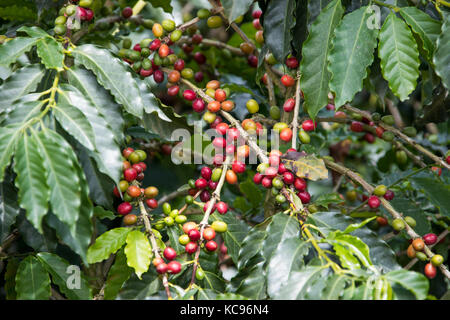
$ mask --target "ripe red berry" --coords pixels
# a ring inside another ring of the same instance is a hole
[[[350,130],[354,132],[362,132],[363,130],[363,125],[362,123],[357,121],[353,121],[350,126]]]
[[[257,184],[261,184],[262,179],[263,181],[264,176],[262,174],[258,173],[256,173],[253,178],[254,183]]]
[[[225,135],[228,129],[229,129],[229,125],[223,122],[222,122],[218,124],[217,124],[215,128],[217,133],[222,134],[220,135]]]
[[[201,170],[201,175],[204,179],[209,180],[211,179],[212,172],[211,168],[204,166]]]
[[[271,188],[272,186],[272,179],[266,176],[264,177],[263,178],[261,182],[262,186],[266,188]]]
[[[166,247],[164,250],[163,254],[166,259],[171,260],[175,259],[177,255],[175,250],[174,249],[170,247]]]
[[[158,207],[158,203],[156,199],[146,199],[146,202],[147,206],[153,209],[157,208]]]
[[[137,171],[133,168],[129,168],[124,171],[124,178],[129,182],[130,182],[136,179],[138,174]]]
[[[383,197],[387,200],[389,201],[393,199],[395,195],[393,191],[389,190],[387,190]]]
[[[206,106],[204,101],[200,98],[196,98],[193,102],[192,105],[194,111],[200,113],[204,111]]]
[[[208,188],[211,190],[215,190],[217,188],[218,182],[215,182],[211,180],[209,181],[208,182]]]
[[[199,71],[194,74],[194,79],[196,82],[200,82],[203,81],[204,75],[202,71]]]
[[[132,16],[133,12],[133,11],[131,7],[125,7],[122,11],[122,16],[126,19],[127,19]]]
[[[293,86],[295,84],[295,80],[289,75],[284,75],[281,77],[281,81],[284,86],[289,87]]]
[[[376,220],[380,226],[384,226],[388,225],[388,220],[384,217],[379,216],[379,217],[376,218]]]
[[[161,40],[157,39],[154,40],[150,43],[149,48],[150,50],[154,51],[158,50],[161,45]],[[181,68],[181,70],[178,70],[176,67],[175,69],[179,71],[180,71],[184,68],[184,61],[183,64],[183,68]],[[180,58],[179,60],[181,60]]]
[[[276,176],[278,172],[278,168],[273,167],[269,167],[265,170],[264,175],[267,177],[271,179],[272,179]]]
[[[178,274],[181,270],[181,264],[177,261],[172,261],[167,264],[168,271],[169,273],[174,274]]]
[[[117,197],[120,198],[120,193],[116,185],[113,190],[113,194]]]
[[[306,190],[307,186],[307,184],[305,180],[297,177],[294,182],[294,186],[297,190],[302,191]]]
[[[299,64],[298,60],[294,57],[291,57],[286,59],[286,64],[288,68],[295,69],[297,68]]]
[[[280,139],[286,142],[290,141],[292,138],[293,133],[291,129],[289,128],[284,128],[280,133]]]
[[[381,202],[380,201],[378,197],[373,195],[371,196],[370,196],[368,200],[368,204],[370,208],[375,209],[379,207]]]
[[[291,98],[290,98],[286,100],[283,106],[284,111],[287,112],[292,112],[290,111],[294,110],[295,106],[295,99]]]
[[[123,202],[118,206],[117,210],[120,215],[126,215],[131,212],[133,208],[131,204],[128,202]]]
[[[263,29],[262,28],[259,18],[258,19],[254,19],[252,22],[253,25],[255,29],[259,30]]]
[[[155,82],[160,83],[164,81],[164,73],[160,70],[155,70],[153,74],[153,77]]]
[[[201,52],[196,52],[194,55],[194,60],[199,64],[204,64],[206,61],[206,56]]]
[[[184,91],[183,94],[184,99],[191,101],[193,101],[196,97],[196,95],[194,91],[189,89],[188,89]]]
[[[163,262],[164,263],[160,263],[156,266],[156,270],[159,274],[163,274],[167,272],[168,270],[168,266],[167,264]]]
[[[87,9],[86,7],[85,12],[86,10],[86,15],[85,19],[86,21],[90,21],[92,20],[94,16],[94,12],[90,9]]]
[[[203,190],[200,194],[200,199],[202,202],[206,202],[210,200],[211,196],[209,192],[207,190]]]
[[[189,254],[190,254],[194,253],[197,249],[198,246],[196,242],[190,242],[186,244],[185,248],[185,252]]]
[[[220,137],[216,137],[215,139],[214,137],[213,143],[212,141],[213,146],[219,149],[222,149],[226,147],[226,140],[224,138]]]
[[[174,86],[169,87],[167,92],[168,94],[168,95],[172,96],[176,96],[179,92],[179,87],[178,85],[174,85]]]
[[[201,43],[203,39],[202,35],[200,34],[194,34],[192,37],[192,43],[197,44]]]
[[[220,215],[221,213],[222,215],[227,213],[228,209],[228,207],[227,203],[226,203],[222,201],[221,201],[216,204],[216,208]]]
[[[430,279],[431,279],[435,278],[437,271],[436,267],[431,263],[427,263],[424,268],[424,272],[426,276]]]
[[[232,169],[234,172],[239,174],[245,172],[246,167],[245,163],[241,162],[236,160],[237,161],[234,161],[232,165]]]
[[[283,163],[280,163],[278,167],[278,172],[279,174],[283,174],[288,171]]]
[[[447,164],[450,164],[450,155],[446,157],[446,160]]]
[[[432,245],[436,243],[437,239],[437,235],[433,233],[429,233],[425,235],[422,238],[424,241],[426,245]]]
[[[308,120],[303,121],[302,125],[302,129],[305,131],[312,131],[316,128],[317,124],[318,123],[314,123],[312,120],[308,119]]]
[[[195,187],[198,189],[205,189],[207,186],[207,181],[205,179],[201,178],[200,178],[195,181]]]
[[[295,179],[295,177],[293,173],[288,171],[287,171],[283,173],[283,182],[286,184],[290,184],[294,183]]]
[[[200,232],[196,229],[191,229],[188,233],[188,235],[191,241],[196,241],[200,239]]]
[[[258,57],[254,55],[249,55],[247,59],[247,61],[249,65],[250,66],[254,68],[256,68],[258,65]]]
[[[331,111],[335,110],[335,105],[331,104],[327,104],[326,109]]]
[[[306,204],[310,202],[311,197],[309,193],[310,192],[304,191],[297,193],[297,195],[300,199],[303,204]]]
[[[209,227],[207,228],[205,228],[203,232],[203,239],[208,240],[206,241],[213,240],[215,238],[216,234],[215,230],[213,228]]]
[[[212,240],[206,242],[205,247],[207,250],[211,252],[217,250],[218,246],[216,242]]]
[[[367,142],[371,144],[375,142],[375,137],[370,133],[366,133],[364,136],[364,138]]]
[[[238,139],[240,135],[239,130],[236,128],[230,128],[227,132],[227,141],[233,141]]]
[[[262,13],[262,11],[258,9],[258,10],[253,11],[252,13],[252,17],[255,19],[259,19],[261,17]]]
[[[144,171],[143,167],[138,163],[135,164],[134,165],[133,163],[132,168],[135,169],[138,174]]]
[[[127,148],[122,151],[122,155],[126,158],[128,158],[130,154],[134,152],[134,149],[129,147]]]

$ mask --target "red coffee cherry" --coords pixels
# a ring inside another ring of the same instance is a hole
[[[292,130],[289,128],[284,128],[280,133],[280,139],[286,142],[290,141],[292,138],[292,134],[293,136]]]
[[[168,88],[167,94],[171,96],[175,96],[179,93],[179,89],[180,89],[178,85],[175,85]]]
[[[214,229],[210,227],[206,228],[205,228],[203,232],[203,238],[208,241],[214,239],[216,235],[216,233]]]
[[[185,248],[185,252],[189,254],[194,254],[192,253],[196,252],[198,246],[196,242],[190,242],[186,244]]]
[[[262,29],[262,27],[259,19],[254,19],[252,22],[253,25],[255,29],[260,30]]]
[[[161,41],[160,39],[156,39],[154,40],[150,43],[149,48],[150,50],[154,51],[158,50],[161,45]],[[175,69],[179,71],[180,71],[184,68],[184,61],[183,64],[183,68],[181,68],[181,70],[180,70],[176,68]],[[179,60],[181,60],[180,58]]]
[[[383,132],[384,134],[384,129],[381,127],[376,127],[375,131],[378,138],[382,138]]]
[[[278,167],[278,172],[279,174],[283,174],[288,171],[283,163],[280,163]]]
[[[171,260],[175,259],[177,255],[175,250],[174,249],[170,247],[166,247],[164,250],[163,254],[166,259]]]
[[[259,19],[261,17],[262,13],[262,11],[258,9],[258,10],[253,11],[252,13],[252,17],[255,19]]]
[[[156,266],[156,270],[159,274],[163,274],[167,272],[168,270],[168,266],[167,264],[163,262],[164,263],[160,263]]]
[[[264,175],[267,177],[271,179],[274,179],[272,178],[276,177],[277,173],[278,173],[278,169],[274,167],[269,167],[265,170]]]
[[[200,194],[200,199],[202,202],[206,202],[210,200],[211,196],[209,192],[207,190],[203,190]]]
[[[357,121],[353,121],[350,126],[350,130],[354,132],[362,132],[363,130],[363,125],[362,123]]]
[[[128,202],[123,202],[118,206],[117,210],[120,215],[125,215],[129,214],[132,210],[133,209],[132,205]]]
[[[191,241],[195,241],[199,240],[201,235],[200,236],[200,232],[196,229],[192,229],[188,231],[188,235]]]
[[[302,129],[305,131],[311,131],[315,130],[315,129],[317,125],[317,123],[314,123],[312,120],[308,119],[309,120],[305,120],[302,124]]]
[[[87,9],[85,9],[86,14],[85,19],[86,21],[90,21],[92,20],[94,16],[94,12],[90,9],[85,8]]]
[[[258,173],[256,173],[253,178],[254,183],[257,184],[261,184],[262,179],[263,181],[264,176],[262,174]]]
[[[290,184],[294,183],[295,179],[295,177],[293,173],[288,171],[283,173],[283,182],[286,184]]]
[[[122,16],[126,19],[127,19],[132,16],[133,12],[133,11],[131,7],[125,7],[122,11]]]
[[[194,74],[194,79],[196,82],[200,82],[203,81],[204,77],[204,75],[202,71],[199,71]]]
[[[376,218],[377,223],[381,226],[385,226],[388,225],[388,220],[384,217],[379,216],[379,217]]]
[[[207,250],[211,252],[217,250],[218,246],[216,242],[212,240],[206,242],[205,247]]]
[[[284,75],[281,77],[281,81],[284,86],[289,87],[293,86],[295,84],[295,80],[289,75]]]
[[[422,237],[426,245],[432,245],[436,243],[437,241],[437,235],[433,233],[428,233]]]
[[[177,59],[174,64],[174,69],[178,71],[182,71],[184,69],[185,65],[185,63],[183,59]]]
[[[235,173],[239,174],[245,172],[246,167],[245,163],[241,162],[236,160],[237,161],[234,161],[232,165],[232,169]]]
[[[155,70],[153,74],[153,77],[155,82],[160,83],[164,81],[164,73],[160,70]]]
[[[326,109],[331,111],[335,110],[335,105],[331,104],[327,104]]]
[[[220,137],[216,137],[215,139],[214,137],[213,143],[212,141],[213,146],[219,149],[222,149],[226,147],[226,140],[224,138]]]
[[[225,246],[224,242],[222,242],[220,248],[220,252],[225,255],[226,253],[227,255],[227,250],[228,252],[226,245]]]
[[[375,142],[375,137],[370,133],[366,133],[364,136],[364,138],[367,142],[371,144]]]
[[[266,176],[264,177],[263,178],[261,182],[262,186],[266,188],[271,188],[272,186],[272,179]]]
[[[206,61],[206,56],[201,52],[196,52],[194,55],[194,60],[199,64],[204,64]]]
[[[126,158],[128,158],[130,154],[134,152],[135,150],[132,148],[129,147],[127,148],[122,151],[122,155]]]
[[[387,200],[389,201],[393,199],[395,195],[393,191],[391,190],[387,190],[383,197]]]
[[[194,34],[192,37],[192,43],[194,44],[198,44],[202,42],[203,38],[201,34]]]
[[[379,207],[381,203],[378,197],[373,195],[371,196],[370,196],[368,200],[368,204],[370,208],[375,209]]]
[[[286,59],[286,63],[287,67],[291,69],[295,69],[297,68],[299,64],[298,60],[294,57],[291,57]]]
[[[249,55],[247,59],[247,61],[249,65],[250,66],[254,68],[256,68],[258,65],[258,57],[254,55]]]
[[[427,263],[424,268],[424,272],[426,276],[430,279],[431,279],[435,278],[437,271],[436,267],[431,263]]]
[[[303,204],[306,204],[310,202],[311,196],[308,191],[303,191],[298,193],[297,194],[297,195],[300,199]]]
[[[211,190],[215,190],[217,188],[218,182],[215,182],[211,180],[209,181],[208,182],[208,188]]]
[[[191,101],[193,101],[196,97],[196,95],[194,91],[189,89],[188,89],[184,91],[183,94],[184,99]]]
[[[201,178],[200,178],[195,181],[195,187],[198,189],[205,189],[207,186],[207,181],[205,179]]]
[[[294,186],[297,190],[302,191],[306,190],[307,186],[307,184],[305,180],[297,177],[294,182]]]
[[[204,179],[209,180],[211,179],[212,172],[211,168],[204,166],[201,170],[201,175]]]
[[[167,264],[168,271],[169,273],[174,274],[178,274],[181,270],[181,264],[177,261],[172,261]]]
[[[219,123],[215,128],[217,133],[222,134],[220,135],[225,135],[228,129],[229,129],[229,125],[223,122]]]
[[[204,111],[206,106],[204,101],[200,98],[195,98],[192,104],[193,110],[198,113],[200,113]]]
[[[286,100],[283,106],[284,111],[287,112],[292,112],[290,111],[294,110],[295,106],[295,99],[291,98],[290,98]]]
[[[124,178],[129,182],[130,182],[136,179],[138,174],[137,171],[133,168],[129,168],[124,171]]]
[[[222,215],[227,213],[228,209],[228,207],[227,203],[226,203],[222,201],[221,201],[216,204],[216,208],[220,215],[221,213]]]
[[[154,209],[158,207],[158,203],[156,199],[146,199],[146,202],[147,206],[151,208],[152,209]]]

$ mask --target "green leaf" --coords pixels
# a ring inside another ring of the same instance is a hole
[[[448,53],[450,49],[450,15],[446,15],[445,21],[442,26],[441,33],[436,43],[436,50],[434,54],[433,60],[435,67],[436,72],[442,80],[442,82],[447,89],[450,90],[450,58]]]
[[[19,138],[22,133],[17,126],[10,125],[5,127],[0,127],[0,181],[3,181],[5,168],[9,165],[10,161]]]
[[[223,221],[227,224],[228,227],[226,232],[221,234],[227,248],[227,253],[232,259],[237,266],[238,262],[239,253],[241,249],[244,242],[244,238],[247,236],[249,229],[246,223],[240,219],[238,219],[231,211],[223,216],[215,213],[211,216],[214,221],[218,220]]]
[[[37,257],[47,271],[51,276],[53,281],[59,288],[62,293],[68,298],[72,300],[88,300],[92,298],[88,282],[80,271],[72,272],[70,268],[71,264],[56,254],[42,252],[37,254]],[[73,284],[73,288],[68,286]]]
[[[123,300],[132,300],[130,299],[139,300],[146,300],[152,298],[157,294],[160,287],[161,280],[159,278],[154,268],[150,268],[149,272],[147,272],[142,275],[142,279],[139,279],[134,273],[127,282],[126,281],[119,293],[117,298]]]
[[[242,282],[236,293],[243,296],[256,300],[261,300],[266,298],[266,272],[264,268],[263,269],[264,262],[260,262],[253,267],[249,272],[249,273]]]
[[[173,247],[178,254],[183,253],[185,252],[185,248],[179,242],[179,236],[181,236],[182,232],[180,232],[180,229],[178,225],[173,225],[175,226],[168,227],[166,228],[167,234],[169,238],[171,246]]]
[[[345,234],[351,233],[352,232],[360,228],[361,228],[367,224],[371,221],[377,218],[375,216],[368,218],[361,222],[357,223],[353,223],[348,226],[343,232]]]
[[[291,170],[297,177],[304,178],[315,181],[328,178],[328,170],[325,165],[323,160],[318,158],[313,155],[305,155],[300,152],[290,152],[286,156],[281,157],[281,162],[285,165],[287,169]]]
[[[363,89],[363,81],[367,76],[367,69],[371,64],[374,58],[374,50],[377,44],[377,38],[378,30],[375,28],[369,28],[367,23],[369,18],[374,14],[367,5],[346,15],[338,26],[335,31],[335,36],[332,41],[332,48],[328,57],[329,64],[328,69],[331,74],[331,79],[329,84],[330,88],[335,94],[335,106],[339,107],[352,100],[355,94]]]
[[[78,91],[75,87],[68,85],[61,85],[61,87],[64,91],[60,93],[60,101],[65,104],[70,104],[80,110],[87,119],[92,128],[95,141],[96,151],[90,153],[90,156],[94,158],[100,171],[110,177],[115,183],[119,183],[122,168],[122,164],[120,148],[111,129],[106,121],[90,101],[85,98],[82,93]]]
[[[13,6],[0,7],[0,18],[13,21],[36,21],[37,15],[36,17],[36,12],[30,8],[26,6],[22,6],[12,5]]]
[[[239,188],[242,193],[250,202],[254,208],[256,208],[260,206],[263,199],[263,195],[259,189],[250,179],[239,184]]]
[[[15,223],[16,218],[20,211],[20,209],[17,203],[17,194],[14,189],[14,186],[9,182],[5,181],[0,183],[0,244],[4,241],[10,233],[11,225]]]
[[[39,260],[32,256],[29,256],[21,261],[15,278],[16,284],[17,300],[45,300],[49,299],[51,294],[50,279],[49,275],[42,265]]]
[[[6,300],[16,300],[16,296],[17,296],[15,289],[16,284],[15,282],[15,278],[19,265],[19,259],[17,258],[10,258],[7,263],[4,278],[5,282],[4,286],[6,298]]]
[[[137,79],[137,76],[135,76],[141,96],[144,102],[144,110],[146,114],[156,113],[160,119],[168,122],[172,122],[171,118],[176,115],[171,107],[166,106],[166,112],[170,110],[171,112],[168,114],[172,117],[167,116],[162,109],[160,100],[156,98],[153,92],[155,88],[151,88],[146,81],[141,81]],[[182,118],[182,115],[177,117]]]
[[[260,230],[255,227],[249,231],[247,236],[243,240],[241,249],[239,250],[238,263],[237,262],[238,269],[243,269],[251,259],[262,252],[262,250],[267,233]]]
[[[343,292],[348,280],[345,276],[337,274],[334,274],[326,280],[326,286],[323,292],[322,291],[321,299],[326,300],[338,300],[339,298],[343,293]]]
[[[111,92],[118,102],[124,106],[126,111],[140,118],[143,112],[143,101],[140,95],[138,86],[136,82],[133,78],[130,72],[118,58],[113,57],[110,52],[90,44],[85,44],[78,47],[72,51],[77,66],[82,65],[96,74],[98,82]]]
[[[94,216],[95,216],[100,219],[105,219],[114,220],[117,216],[112,212],[108,210],[105,210],[103,207],[99,206],[95,206],[94,209]]]
[[[300,70],[302,74],[301,84],[305,99],[305,107],[310,117],[314,119],[320,110],[327,105],[329,88],[328,85],[331,75],[327,68],[328,63],[327,59],[331,46],[331,40],[334,34],[334,29],[338,24],[344,11],[340,0],[334,0],[322,11],[312,25],[307,40],[303,43],[302,58],[300,66]]]
[[[134,268],[135,272],[139,279],[141,279],[141,275],[149,269],[150,263],[152,255],[152,249],[150,245],[149,241],[145,234],[138,230],[134,230],[129,233],[126,239],[126,245],[124,251],[127,258],[127,262],[128,266]]]
[[[217,300],[250,300],[249,298],[238,294],[230,293],[226,293],[222,294],[218,294],[215,298]]]
[[[410,30],[404,21],[397,17],[391,12],[386,19],[380,31],[379,36],[380,41],[378,51],[383,77],[388,81],[390,89],[402,101],[408,98],[409,94],[416,88],[416,81],[419,75],[419,54],[415,40]]]
[[[31,50],[32,47],[36,44],[39,39],[31,38],[18,37],[8,41],[0,46],[0,65],[8,66],[12,63],[16,61],[21,55]]]
[[[17,218],[17,227],[25,243],[36,251],[39,252],[53,252],[56,248],[58,241],[55,231],[51,229],[51,227],[44,223],[43,226],[43,232],[42,234],[27,220],[24,212],[22,211]]]
[[[402,270],[397,270],[387,273],[385,276],[391,285],[392,286],[397,283],[413,293],[417,299],[421,300],[425,299],[428,293],[429,286],[429,282],[426,277],[422,274],[412,271],[401,269]]]
[[[23,26],[18,29],[17,28],[17,32],[23,32],[27,34],[29,36],[35,38],[41,39],[45,37],[51,37],[47,32],[40,28],[36,26],[27,27],[29,26],[27,26]]]
[[[64,64],[63,66],[64,57],[63,48],[61,43],[57,41],[52,37],[45,37],[37,42],[37,53],[43,63],[47,69],[55,69],[59,71],[63,70]]]
[[[309,266],[301,271],[296,271],[291,273],[289,278],[285,285],[279,291],[275,293],[274,300],[301,300],[305,299],[307,293],[310,288],[311,284],[317,279],[323,275],[324,269],[321,267],[314,266]]]
[[[88,263],[91,264],[103,261],[122,247],[125,243],[128,235],[132,229],[123,227],[119,227],[107,231],[98,237],[93,245],[88,248],[87,255]]]
[[[114,263],[108,273],[108,276],[105,284],[106,284],[104,292],[104,296],[105,300],[114,300],[125,282],[129,279],[132,274],[133,270],[127,265],[127,259],[125,255],[123,250],[119,250],[116,255]]]
[[[206,277],[202,280],[204,284],[206,289],[211,289],[215,291],[216,292],[224,292],[225,288],[224,280],[218,276],[214,271],[214,273],[209,271],[204,271]]]
[[[298,238],[288,238],[279,244],[269,262],[267,269],[267,291],[270,297],[275,296],[280,289],[285,285],[292,271],[299,271],[304,265],[304,257],[308,254],[310,247],[310,243],[303,241]]]
[[[173,8],[170,3],[170,0],[147,0],[145,1],[150,2],[153,7],[156,8],[160,7],[161,8],[166,12],[168,13],[172,13],[173,9]]]
[[[422,46],[426,54],[426,58],[428,61],[432,61],[433,54],[435,50],[436,41],[439,36],[441,29],[441,25],[440,21],[433,19],[429,15],[413,6],[409,7],[402,7],[399,12],[406,22],[412,29],[414,33],[418,34],[422,42]]]
[[[85,115],[77,108],[67,103],[58,103],[58,105],[52,108],[55,117],[64,129],[67,132],[75,138],[89,150],[95,150],[95,139],[93,130],[91,125],[88,121]]]
[[[38,133],[33,128],[31,131],[43,161],[47,183],[50,187],[50,202],[52,210],[60,221],[68,225],[73,232],[76,227],[76,223],[79,217],[81,204],[80,195],[81,188],[80,185],[80,180],[73,166],[73,162],[70,156],[73,151],[68,143],[58,134],[51,130],[42,131]]]
[[[429,200],[437,207],[440,209],[441,214],[450,217],[450,186],[444,183],[439,179],[433,176],[422,173],[417,175],[410,178],[410,181],[416,189],[424,193]]]
[[[300,229],[298,221],[292,217],[283,213],[280,213],[273,216],[272,220],[267,229],[267,236],[264,240],[263,247],[263,255],[268,262],[272,256],[275,252],[279,244],[283,242],[285,239],[294,238],[298,238],[300,235]]]
[[[240,16],[245,14],[246,13],[253,2],[253,0],[222,0],[221,2],[225,12],[225,14],[229,21],[234,21]]]
[[[0,111],[8,108],[12,108],[11,104],[16,100],[26,94],[35,90],[42,79],[45,73],[45,69],[40,66],[36,64],[31,64],[17,70],[11,76],[6,79],[0,87]]]
[[[286,57],[291,51],[291,42],[293,38],[291,31],[294,28],[295,24],[293,13],[296,8],[296,0],[273,0],[270,1],[264,14],[264,34],[265,42],[269,47],[270,50],[279,62],[284,62]]]
[[[344,201],[340,198],[338,193],[332,192],[334,193],[329,193],[320,195],[317,199],[313,201],[315,205],[324,207],[328,210],[330,204],[334,204],[341,203]]]
[[[117,142],[122,143],[124,136],[123,132],[124,130],[124,121],[120,105],[117,104],[111,94],[98,83],[95,76],[91,71],[74,66],[67,71],[69,83],[75,87],[81,92],[85,99],[89,100],[97,109],[99,113],[103,116],[114,134]]]
[[[335,231],[328,236],[326,240],[327,241],[332,244],[344,267],[351,269],[359,269],[360,265],[357,260],[356,260],[350,256],[355,256],[366,268],[373,265],[370,259],[369,248],[363,241],[357,237],[352,235],[344,234],[339,231]]]
[[[50,189],[46,180],[46,171],[34,137],[24,134],[18,144],[16,152],[14,169],[17,175],[16,180],[16,185],[19,190],[19,203],[22,208],[26,210],[26,214],[27,218],[40,233],[42,233],[42,219],[47,214],[48,208],[48,204],[50,197]]]
[[[31,94],[23,97],[19,100],[15,101],[13,105],[12,110],[8,113],[3,125],[15,124],[16,125],[25,125],[26,122],[31,119],[38,116],[40,114],[42,107],[42,101],[26,101],[29,96],[34,96]]]

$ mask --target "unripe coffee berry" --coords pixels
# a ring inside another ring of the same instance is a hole
[[[413,218],[409,216],[406,216],[404,219],[407,224],[412,228],[414,228],[416,225],[416,220]]]
[[[380,197],[385,195],[387,190],[387,187],[384,185],[379,185],[374,189],[373,194]]]
[[[436,254],[431,258],[431,262],[433,266],[437,267],[441,265],[444,261],[444,259],[442,255]]]
[[[392,226],[395,231],[400,231],[404,229],[405,228],[405,224],[402,219],[398,218],[392,221]]]
[[[128,215],[124,216],[123,221],[125,225],[132,225],[136,223],[137,221],[137,216],[133,214],[126,214]]]

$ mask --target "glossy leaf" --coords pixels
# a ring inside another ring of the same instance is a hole
[[[344,276],[336,274],[334,274],[326,280],[326,286],[322,294],[321,298],[325,300],[338,300],[340,296],[341,296],[348,281],[348,280],[349,279]]]
[[[143,102],[136,82],[123,63],[111,55],[108,51],[87,43],[86,45],[79,46],[71,52],[75,58],[75,64],[78,66],[82,65],[96,74],[98,82],[111,92],[117,102],[123,105],[128,112],[138,117],[142,117],[143,107]]]
[[[263,255],[268,261],[276,251],[279,244],[283,242],[285,239],[294,238],[298,238],[300,234],[300,229],[299,222],[295,219],[283,213],[280,213],[273,216],[272,220],[267,229],[267,236],[264,241],[263,246]]]
[[[37,43],[38,39],[34,38],[18,37],[8,41],[0,46],[0,65],[4,65],[8,66],[10,64],[14,62],[23,54],[31,50],[32,47]]]
[[[416,42],[408,26],[391,12],[386,19],[379,33],[379,42],[378,53],[383,76],[388,82],[391,90],[401,101],[406,100],[411,92],[415,89],[419,72],[419,55]]]
[[[302,90],[305,98],[305,107],[311,118],[315,118],[321,108],[326,106],[328,102],[329,83],[331,75],[327,68],[328,63],[327,58],[331,49],[331,40],[334,35],[334,30],[338,24],[344,11],[340,0],[335,0],[324,8],[312,25],[307,40],[303,43],[302,58],[300,66],[300,70],[302,74],[301,83]]]
[[[19,127],[14,125],[10,125],[5,127],[0,127],[0,181],[3,181],[5,167],[9,165],[17,143],[20,136],[22,134]]]
[[[95,263],[100,262],[108,258],[112,254],[116,252],[125,244],[127,237],[131,230],[130,228],[120,227],[107,231],[98,237],[93,245],[89,247],[87,254],[88,263],[91,264]]]
[[[154,268],[150,268],[149,272],[147,272],[142,275],[142,279],[140,279],[134,274],[131,275],[130,279],[126,281],[119,293],[117,298],[121,300],[143,300],[153,298],[157,294],[160,287],[161,280],[159,278]],[[167,297],[163,298],[166,299]]]
[[[20,211],[20,209],[17,203],[17,195],[11,182],[4,181],[0,183],[0,242],[2,243],[7,237],[10,233],[10,228],[15,222],[16,218]]]
[[[116,255],[114,263],[109,271],[104,292],[104,296],[105,300],[111,300],[115,299],[120,290],[124,284],[130,277],[134,271],[127,265],[127,259],[123,251],[124,250],[119,250]]]
[[[363,85],[363,81],[367,76],[367,70],[374,58],[374,50],[377,44],[377,38],[378,30],[374,27],[369,28],[368,19],[373,14],[368,7],[363,7],[346,15],[338,26],[335,31],[335,36],[332,41],[332,48],[328,57],[329,64],[328,69],[331,74],[331,79],[329,84],[330,88],[335,94],[335,103],[336,107],[340,107],[347,102],[351,101],[356,93],[362,90]]]
[[[6,300],[16,300],[16,296],[17,296],[15,289],[15,276],[16,276],[19,265],[19,259],[15,258],[10,258],[7,263],[4,277],[5,283],[4,282],[4,287],[6,298]]]
[[[387,273],[385,276],[391,284],[391,286],[397,283],[413,293],[416,297],[416,298],[420,300],[424,300],[427,296],[429,287],[429,283],[426,277],[422,274],[412,271],[401,269],[402,270],[397,270]]]
[[[241,269],[246,266],[250,259],[251,259],[261,252],[263,247],[265,237],[267,236],[267,233],[260,230],[255,227],[249,231],[247,236],[244,238],[242,246],[239,252],[238,263],[237,265],[239,269]]]
[[[37,42],[37,53],[43,63],[47,69],[55,69],[59,71],[63,70],[63,66],[64,56],[62,44],[51,37],[45,37]]]
[[[250,269],[249,273],[242,282],[239,288],[236,293],[249,298],[258,300],[265,299],[267,295],[266,292],[266,272],[264,268],[263,269],[264,262],[260,262]]]
[[[149,241],[145,234],[138,230],[135,230],[130,232],[127,236],[126,241],[126,245],[124,251],[127,258],[127,262],[128,266],[133,268],[137,276],[141,279],[141,275],[149,269],[150,263],[152,255],[152,249],[150,245]]]
[[[440,209],[440,213],[450,218],[450,186],[437,179],[436,177],[422,173],[410,178],[411,183],[415,186],[415,188],[423,192],[426,196],[434,205]]]
[[[72,300],[88,300],[92,298],[88,282],[79,269],[72,269],[70,263],[62,258],[55,254],[40,252],[37,256],[44,268],[51,276],[53,282],[58,286],[60,291],[68,298]]]
[[[288,280],[286,285],[281,288],[276,294],[273,298],[276,300],[300,300],[304,299],[311,285],[314,281],[320,277],[324,270],[322,267],[313,266],[309,266],[301,271],[292,272]]]
[[[450,91],[450,58],[448,53],[450,49],[450,15],[447,14],[444,22],[442,26],[441,33],[437,41],[436,46],[436,50],[434,55],[433,60],[435,67],[436,72],[442,80],[445,87]]]
[[[253,2],[252,0],[224,0],[221,2],[225,12],[226,17],[231,21],[235,21],[238,17],[245,14],[246,13]]]
[[[43,164],[43,160],[39,152],[35,138],[24,134],[19,141],[16,152],[14,169],[17,175],[16,180],[16,186],[18,187],[19,203],[22,208],[26,210],[26,214],[27,218],[39,232],[43,233],[42,226],[42,218],[47,214],[48,208],[48,204],[50,197],[50,189],[46,180],[46,170]]]
[[[49,299],[51,294],[50,279],[49,275],[38,259],[30,255],[28,257],[21,261],[15,278],[16,284],[17,300],[45,300]]]

